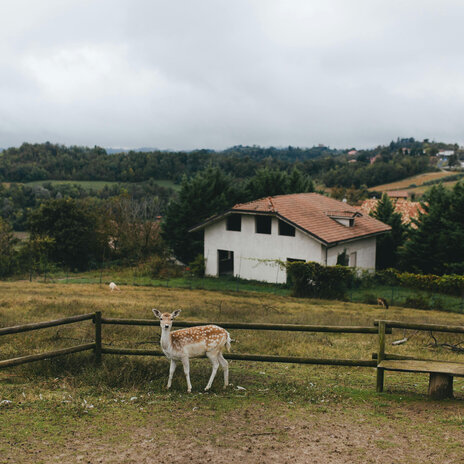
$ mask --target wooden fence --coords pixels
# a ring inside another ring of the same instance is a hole
[[[324,333],[371,334],[378,336],[378,350],[370,360],[354,359],[336,359],[282,356],[258,354],[227,353],[225,357],[232,360],[344,366],[373,367],[377,368],[377,392],[383,391],[384,379],[384,370],[430,373],[429,395],[436,398],[453,397],[452,384],[453,376],[464,376],[464,363],[455,363],[440,361],[419,359],[385,352],[386,334],[391,334],[393,328],[442,332],[464,334],[464,327],[432,324],[422,324],[383,320],[374,322],[373,326],[334,326],[312,325],[244,323],[221,322],[216,324],[228,329],[238,330],[308,332]],[[101,311],[49,321],[0,328],[0,336],[20,333],[91,320],[94,324],[95,336],[93,342],[38,354],[29,355],[0,361],[0,368],[10,367],[39,360],[43,360],[79,352],[93,350],[96,364],[102,364],[102,354],[156,356],[164,356],[161,350],[151,350],[104,346],[102,339],[102,325],[150,326],[160,326],[157,320],[135,319],[103,318]],[[211,324],[211,322],[195,322],[175,321],[173,327],[188,327]]]
[[[84,344],[58,350],[0,361],[0,368],[9,367],[34,361],[42,360],[78,352],[90,350],[94,351],[96,364],[101,364],[103,354],[155,356],[164,356],[161,350],[147,350],[104,346],[102,339],[102,325],[159,326],[159,321],[144,319],[129,319],[103,318],[101,312],[95,312],[51,321],[27,324],[4,328],[0,328],[0,336],[64,325],[88,320],[92,320],[95,330],[95,342]],[[217,324],[226,329],[303,332],[374,334],[378,334],[378,329],[373,326],[369,327],[363,326],[333,326],[311,325],[281,324],[238,323],[224,322],[215,323],[207,322],[195,322],[175,321],[173,326],[177,328],[211,324]],[[341,366],[377,367],[377,361],[373,359],[368,360],[350,359],[336,359],[282,356],[257,354],[249,354],[229,353],[224,355],[227,359],[247,361],[270,362],[326,365]],[[391,328],[387,328],[385,333],[391,333]]]
[[[79,322],[87,320],[95,320],[96,316],[96,312],[49,321],[15,326],[12,327],[0,328],[0,336],[19,333],[36,330]],[[91,350],[95,350],[96,346],[96,342],[83,344],[59,350],[52,351],[44,353],[14,358],[0,361],[0,368],[5,367],[9,367],[40,360],[48,359],[73,353]]]

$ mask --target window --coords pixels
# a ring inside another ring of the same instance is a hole
[[[256,233],[267,234],[271,234],[272,226],[272,217],[268,216],[257,216],[255,217],[256,221]]]
[[[356,267],[357,265],[357,252],[351,252],[349,256],[349,266],[352,267]]]
[[[232,214],[227,217],[226,222],[226,230],[233,231],[241,231],[241,215],[239,214]]]
[[[279,235],[286,236],[290,236],[294,237],[295,235],[295,227],[294,227],[283,221],[279,219],[278,223],[279,227]]]

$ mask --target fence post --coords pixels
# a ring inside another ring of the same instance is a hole
[[[386,326],[385,321],[379,321],[378,327],[379,343],[379,348],[377,362],[379,365],[381,361],[385,359],[385,330]],[[377,367],[377,383],[376,392],[383,392],[384,382],[384,369]]]
[[[94,320],[95,326],[95,361],[96,365],[101,365],[102,361],[102,339],[101,326],[102,328],[101,319],[101,311],[96,311],[95,314]]]

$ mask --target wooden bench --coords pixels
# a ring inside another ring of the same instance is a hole
[[[436,399],[453,398],[453,376],[464,377],[464,363],[443,361],[410,359],[402,359],[398,356],[389,355],[385,353],[385,336],[387,328],[397,328],[458,333],[464,333],[464,327],[458,326],[445,326],[430,324],[416,324],[391,321],[375,321],[378,326],[379,340],[379,350],[375,357],[377,358],[377,391],[382,393],[384,384],[384,371],[413,372],[430,374],[428,393],[431,398]]]
[[[376,368],[389,371],[428,373],[430,374],[429,380],[428,395],[434,399],[453,398],[453,376],[464,377],[464,364],[455,362],[432,361],[418,360],[407,360],[382,360]]]

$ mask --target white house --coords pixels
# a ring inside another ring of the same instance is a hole
[[[224,213],[211,218],[191,229],[191,232],[204,229],[204,253],[206,264],[205,274],[210,276],[231,275],[243,278],[269,282],[284,283],[287,275],[278,262],[295,260],[314,261],[324,265],[335,265],[339,255],[344,253],[349,259],[349,266],[371,270],[375,269],[376,237],[390,230],[390,226],[361,213],[355,208],[343,202],[315,193],[304,193],[269,197],[242,204],[238,204]]]

